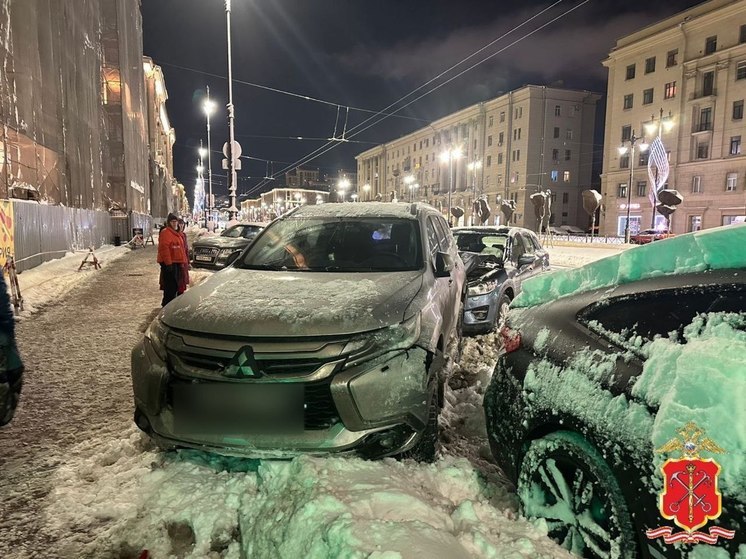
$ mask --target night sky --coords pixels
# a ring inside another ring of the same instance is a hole
[[[267,172],[277,174],[324,145],[332,135],[341,136],[346,116],[349,141],[306,163],[332,175],[340,169],[355,171],[355,154],[419,128],[429,122],[468,105],[495,97],[525,84],[554,85],[605,93],[606,71],[601,64],[617,38],[700,3],[696,0],[670,0],[656,3],[609,0],[560,0],[554,3],[527,0],[232,0],[233,85],[236,136],[245,154],[258,160],[243,160],[237,190],[241,200],[273,187],[261,179]],[[224,106],[228,99],[225,1],[221,0],[143,0],[144,53],[162,67],[169,96],[167,110],[176,134],[174,161],[176,178],[186,186],[191,203],[200,138],[206,143],[206,120],[200,108],[207,86],[220,107],[212,116],[213,186],[216,195],[227,193],[227,182],[220,167],[220,148],[228,138],[227,115]],[[378,124],[358,126],[364,121],[504,34],[495,44],[387,111],[391,112],[490,55],[500,52]],[[257,85],[313,98],[324,102],[315,102],[256,87]],[[544,28],[509,46],[545,23]]]

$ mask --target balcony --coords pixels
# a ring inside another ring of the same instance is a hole
[[[689,98],[690,101],[711,97],[717,97],[717,88],[711,87],[709,88],[703,88],[697,91],[690,93]]]
[[[695,133],[710,132],[713,130],[713,124],[710,120],[706,122],[697,123],[693,125],[692,133],[697,134]]]

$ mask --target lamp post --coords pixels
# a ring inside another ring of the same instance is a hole
[[[662,130],[669,131],[673,128],[674,124],[672,112],[670,110],[668,116],[664,117],[664,112],[661,106],[657,125],[655,114],[651,115],[651,121],[645,124],[645,130],[650,135],[657,133],[657,143],[654,141],[653,149],[651,151],[651,158],[656,159],[665,158],[666,163],[665,178],[659,182],[659,165],[655,164],[655,172],[651,179],[653,183],[652,187],[654,190],[654,198],[657,203],[658,183],[660,182],[664,183],[668,176],[667,154],[662,142]],[[651,228],[655,229],[656,207],[653,203],[652,213]]]
[[[448,162],[449,166],[449,186],[447,204],[448,223],[451,224],[451,206],[453,186],[453,160],[462,157],[462,151],[460,147],[456,147],[454,148],[448,149],[440,154],[440,158],[441,162]]]
[[[370,193],[371,185],[368,183],[367,183],[363,185],[363,189],[365,193],[365,200],[368,201],[370,200]]]
[[[236,205],[236,197],[237,181],[234,151],[235,146],[234,115],[232,80],[231,34],[231,0],[225,0],[226,19],[227,27],[227,51],[228,73],[228,90],[229,96],[227,108],[228,112],[229,136],[228,161],[229,173],[229,194],[230,198],[229,217],[230,221],[236,219],[237,210]]]
[[[210,216],[212,215],[212,205],[213,201],[212,184],[211,157],[211,136],[210,117],[216,107],[215,103],[210,99],[209,86],[206,86],[206,97],[203,103],[203,110],[206,116],[207,142],[207,154],[206,152],[208,171],[208,194],[207,201],[205,205],[205,229],[208,225],[208,211]]]
[[[339,180],[337,184],[338,188],[337,194],[341,197],[341,201],[345,202],[345,193],[346,189],[351,185],[350,181],[345,176]]]
[[[477,170],[482,168],[482,163],[479,159],[469,163],[467,167],[473,172],[473,182],[472,186],[473,190],[472,213],[472,224],[473,226],[476,220],[475,209],[475,203],[477,199],[477,189],[476,184]]]
[[[626,218],[624,234],[625,238],[625,243],[629,244],[630,240],[630,217],[631,195],[633,181],[635,150],[638,140],[643,140],[639,145],[639,151],[643,152],[647,150],[648,146],[641,137],[637,137],[633,130],[630,137],[626,142],[629,143],[629,147],[623,144],[619,149],[620,156],[629,153],[629,178],[627,188]]]
[[[413,200],[413,196],[412,185],[414,184],[415,178],[413,175],[408,175],[404,177],[403,181],[408,189],[409,191],[409,199],[411,203]]]

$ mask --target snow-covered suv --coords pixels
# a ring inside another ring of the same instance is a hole
[[[370,457],[408,455],[425,460],[434,458],[437,444],[437,422],[445,378],[446,351],[450,341],[459,337],[465,286],[464,268],[446,221],[436,209],[422,204],[371,203],[306,205],[270,223],[233,265],[177,298],[161,311],[131,355],[137,425],[162,445],[204,448],[223,453],[257,457],[354,452]]]

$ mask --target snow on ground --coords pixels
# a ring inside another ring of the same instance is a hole
[[[565,267],[575,268],[606,257],[615,255],[629,248],[629,245],[618,245],[584,244],[579,243],[574,245],[564,244],[545,245],[546,250],[549,252],[550,264],[554,267],[566,268]]]
[[[461,360],[454,365],[442,417],[442,457],[433,465],[387,460],[371,462],[355,458],[299,458],[289,461],[264,461],[228,458],[195,451],[161,452],[132,425],[127,355],[137,332],[153,315],[158,294],[154,247],[136,250],[118,247],[100,251],[103,270],[75,272],[83,256],[74,254],[19,275],[27,305],[19,340],[29,356],[28,380],[15,422],[0,433],[3,451],[0,486],[12,492],[0,509],[0,520],[13,545],[0,538],[0,554],[5,558],[48,557],[135,558],[146,548],[152,558],[337,557],[381,559],[485,557],[514,558],[570,556],[546,537],[546,528],[519,518],[513,491],[489,455],[481,402],[497,356],[495,335],[467,338]],[[90,300],[101,304],[93,312],[104,316],[70,322]],[[212,273],[192,270],[194,283]],[[565,253],[579,259],[582,251],[596,249],[573,249]]]

